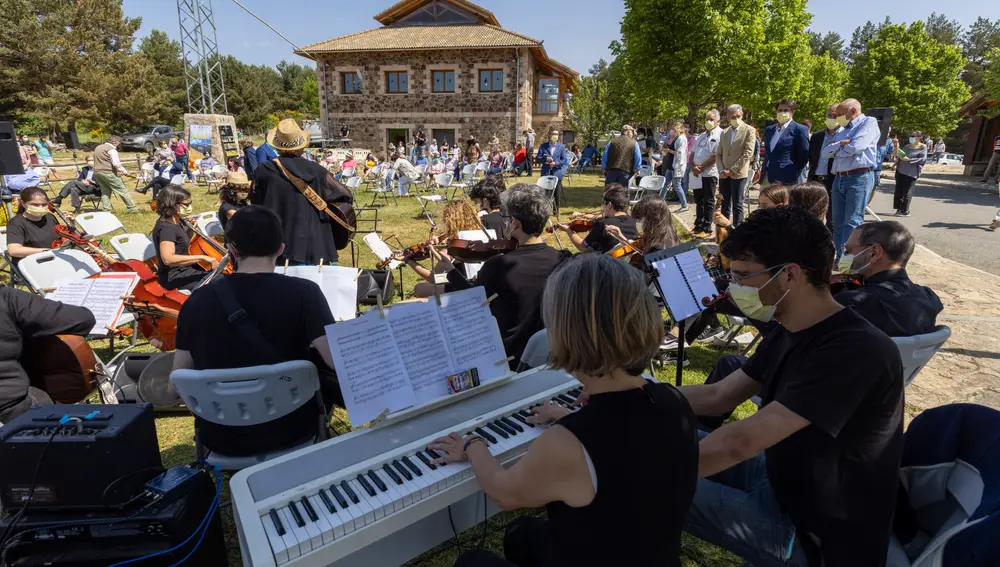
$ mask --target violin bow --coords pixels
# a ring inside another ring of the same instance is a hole
[[[550,229],[555,239],[561,250],[566,250],[562,243],[558,235],[558,230],[554,226],[550,217],[548,223]]]

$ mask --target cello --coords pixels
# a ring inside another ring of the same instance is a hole
[[[194,234],[190,241],[188,254],[209,256],[220,263],[227,254],[226,249],[217,241],[201,231],[197,226],[185,217],[180,217],[180,221],[182,226]],[[212,272],[213,268],[211,264],[207,262],[199,262],[199,266],[208,272]],[[233,269],[231,265],[227,265],[222,272],[227,275],[232,273]]]
[[[22,366],[30,379],[30,385],[47,393],[57,403],[70,404],[82,401],[97,387],[100,377],[105,375],[103,368],[99,363],[94,352],[84,337],[73,335],[58,335],[30,340],[24,343],[20,360]]]

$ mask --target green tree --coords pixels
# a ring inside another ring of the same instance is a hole
[[[954,129],[959,120],[956,109],[969,98],[970,90],[958,77],[966,62],[957,46],[944,44],[930,38],[922,21],[911,24],[883,25],[857,56],[850,71],[849,94],[859,99],[865,107],[892,107],[894,111],[893,122],[899,131],[922,130],[935,137],[944,135]]]
[[[245,64],[231,55],[222,57],[222,68],[226,89],[228,109],[235,119],[238,127],[249,133],[261,133],[270,127],[269,115],[284,109],[280,107],[282,96],[282,82],[279,73],[272,67]]]
[[[610,131],[621,126],[623,120],[616,108],[611,101],[611,90],[608,80],[607,65],[603,59],[591,69],[592,74],[581,78],[574,95],[570,102],[570,123],[573,129],[578,133],[581,142],[595,144]]]
[[[307,91],[306,87],[310,80],[315,84],[315,72],[313,68],[283,61],[276,66],[280,78],[281,92],[280,100],[276,102],[279,108],[295,110],[303,113],[306,118],[314,118],[318,116],[318,90],[316,91],[315,106],[311,108],[311,93]]]
[[[891,23],[889,16],[886,16],[885,20],[880,24],[877,25],[868,20],[863,26],[857,27],[853,32],[851,41],[847,49],[846,55],[848,63],[853,63],[859,53],[865,50],[867,44],[876,34],[881,28]]]
[[[989,61],[988,54],[992,49],[1000,48],[1000,20],[993,21],[987,18],[980,17],[962,34],[961,43],[963,53],[967,59],[967,63],[961,78],[976,92],[982,89],[984,84],[983,75]],[[993,59],[995,65],[997,60]]]
[[[948,19],[946,15],[933,12],[927,19],[925,26],[928,36],[942,43],[949,45],[955,45],[959,44],[961,33],[961,24],[956,20]]]
[[[845,63],[835,59],[828,53],[820,55],[811,55],[806,61],[799,90],[795,95],[798,107],[796,114],[796,121],[812,120],[814,125],[822,124],[826,111],[830,105],[845,99],[844,92],[848,76],[848,69]]]
[[[985,70],[982,76],[983,79],[984,89],[992,100],[1000,100],[1000,46],[988,52],[985,61],[986,61]],[[990,118],[1000,115],[1000,106],[996,106],[982,113]]]
[[[184,65],[181,55],[181,48],[180,43],[169,39],[166,33],[160,30],[153,29],[148,36],[141,39],[139,43],[139,52],[149,60],[156,72],[154,80],[156,90],[165,95],[158,111],[160,121],[166,124],[179,125],[186,110],[186,85],[184,77]]]
[[[837,32],[829,32],[824,35],[817,32],[809,31],[809,41],[811,53],[816,56],[827,54],[835,61],[845,62],[845,50],[843,38]]]

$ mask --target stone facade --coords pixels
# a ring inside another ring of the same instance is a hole
[[[409,140],[419,130],[423,130],[430,141],[434,130],[454,130],[456,140],[462,142],[473,135],[482,145],[496,135],[503,149],[510,149],[516,140],[522,139],[520,132],[531,126],[540,137],[549,126],[562,127],[564,109],[563,94],[568,86],[565,78],[560,78],[560,101],[558,114],[538,115],[534,103],[538,87],[537,80],[541,73],[529,49],[481,49],[335,53],[318,55],[317,66],[322,116],[330,134],[338,134],[343,123],[350,127],[353,146],[372,150],[382,158],[389,141],[389,129],[405,129]],[[480,69],[503,70],[503,92],[480,92],[478,80]],[[455,72],[455,93],[432,93],[432,74],[434,70]],[[386,92],[386,73],[406,71],[408,79],[408,94],[391,94]],[[361,78],[361,94],[343,94],[343,73],[357,73]]]

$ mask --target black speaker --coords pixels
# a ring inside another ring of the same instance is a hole
[[[879,146],[883,145],[888,137],[893,115],[893,109],[889,107],[884,107],[882,108],[870,108],[865,111],[866,115],[876,118],[878,122],[880,130]]]
[[[74,150],[78,150],[83,148],[79,141],[77,132],[73,131],[71,132],[66,132],[62,133],[62,140],[65,145],[67,149]]]
[[[23,174],[24,170],[22,165],[15,131],[12,123],[0,121],[0,175],[10,175]]]
[[[383,304],[388,304],[395,292],[395,286],[392,270],[363,270],[358,278],[358,303],[362,305],[376,305],[378,302],[378,296],[381,295]]]

